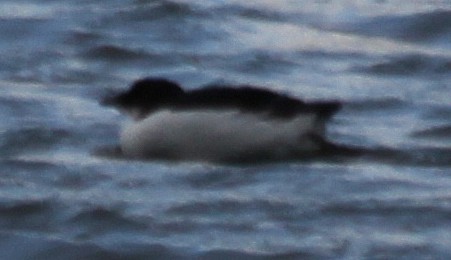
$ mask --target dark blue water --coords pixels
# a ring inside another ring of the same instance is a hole
[[[2,259],[144,259],[164,258],[213,259],[308,258],[373,259],[448,259],[451,255],[451,7],[450,1],[260,1],[256,2],[234,1],[133,0],[127,1],[11,1],[0,3],[0,223],[0,253]],[[115,90],[123,90],[134,80],[146,76],[163,76],[178,81],[188,88],[214,83],[261,85],[308,100],[337,99],[345,103],[344,108],[329,124],[328,135],[334,142],[361,147],[369,151],[364,156],[348,158],[325,158],[285,163],[235,166],[185,162],[129,161],[107,156],[98,151],[118,144],[118,133],[125,118],[115,111],[98,105],[100,98]]]

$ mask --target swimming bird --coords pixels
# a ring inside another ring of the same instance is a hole
[[[122,152],[126,157],[141,159],[166,159],[232,163],[237,162],[252,162],[293,160],[330,151],[336,146],[325,139],[326,123],[341,107],[341,102],[334,101],[305,102],[297,98],[259,87],[247,85],[232,86],[222,85],[211,85],[191,90],[184,90],[178,83],[162,78],[144,78],[134,82],[128,90],[103,100],[103,105],[112,106],[129,116],[134,120],[123,128],[120,137],[120,145]]]

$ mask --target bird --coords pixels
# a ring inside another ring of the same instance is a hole
[[[176,82],[161,77],[149,77],[135,80],[127,90],[105,97],[101,103],[106,106],[114,107],[132,119],[122,129],[119,137],[121,153],[127,158],[136,159],[155,159],[185,161],[199,161],[215,163],[251,163],[295,160],[317,155],[333,152],[338,146],[326,139],[326,122],[341,109],[342,103],[335,100],[307,102],[295,97],[258,86],[214,84],[188,90],[184,89]]]

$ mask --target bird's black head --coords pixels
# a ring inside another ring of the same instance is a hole
[[[166,106],[170,106],[175,100],[185,93],[178,84],[162,78],[146,78],[134,82],[129,90],[114,96],[103,99],[103,104],[109,106],[114,106],[138,120],[144,118],[150,113]]]

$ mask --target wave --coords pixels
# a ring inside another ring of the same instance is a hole
[[[446,58],[434,57],[422,55],[407,55],[409,56],[397,57],[392,57],[387,61],[382,62],[374,64],[368,67],[362,69],[364,72],[376,74],[389,75],[405,75],[428,74],[447,74],[451,72],[451,59]]]
[[[193,231],[217,229],[239,232],[252,232],[245,224],[235,224],[228,221],[210,222],[178,220],[160,222],[149,216],[141,217],[129,216],[126,212],[126,208],[114,206],[99,206],[95,205],[84,207],[75,212],[72,207],[71,211],[59,212],[62,205],[49,200],[31,200],[14,202],[0,203],[0,222],[3,228],[0,232],[0,249],[2,256],[8,259],[23,259],[26,253],[26,258],[41,259],[89,259],[96,258],[117,259],[129,258],[148,259],[159,258],[178,259],[182,257],[192,259],[213,259],[228,257],[235,259],[263,259],[277,257],[291,257],[295,258],[316,255],[307,251],[282,251],[274,253],[250,252],[243,250],[216,249],[200,250],[196,248],[180,248],[165,244],[155,243],[136,240],[140,233],[147,235],[152,234],[156,239],[177,234],[185,234]],[[55,239],[51,233],[64,227],[65,236]],[[118,232],[121,237],[121,241],[116,241]],[[274,210],[282,210],[278,207],[274,208],[270,207]],[[24,250],[15,250],[19,246]]]
[[[26,234],[18,233],[0,232],[0,249],[3,258],[8,259],[100,259],[178,259],[184,255],[178,252],[177,249],[172,249],[159,244],[129,244],[108,248],[96,244],[91,242],[73,241],[66,239],[57,239],[50,236],[33,234],[32,236]]]
[[[350,247],[354,240],[343,243],[337,242],[331,250],[318,250],[314,247],[298,247],[263,249],[255,251],[243,249],[234,249],[218,247],[203,249],[201,245],[186,247],[171,245],[171,239],[163,239],[178,234],[190,234],[194,231],[203,232],[202,228],[209,230],[226,230],[230,232],[254,232],[244,227],[234,226],[227,217],[221,227],[211,221],[203,222],[199,217],[198,225],[190,228],[190,224],[185,221],[160,223],[150,218],[140,221],[134,220],[125,213],[125,208],[113,207],[91,206],[73,214],[72,210],[56,217],[54,211],[56,206],[51,200],[36,200],[6,205],[0,203],[0,214],[2,221],[9,221],[10,227],[0,231],[0,249],[2,256],[8,259],[106,259],[221,259],[293,259],[342,257],[352,253]],[[447,197],[433,198],[432,203],[419,204],[410,199],[389,201],[371,200],[353,200],[341,202],[319,203],[312,215],[308,214],[308,219],[317,215],[340,218],[381,217],[396,218],[404,223],[407,217],[415,216],[415,226],[427,226],[448,218],[451,212],[444,202],[449,201]],[[394,254],[409,255],[417,251],[409,243],[405,241],[392,248]],[[268,207],[269,214],[283,214],[285,208]],[[295,222],[286,226],[297,229],[300,214],[290,219]],[[371,254],[368,250],[377,250],[368,241],[362,253]],[[51,233],[62,228],[66,231],[65,235],[55,237]],[[145,240],[138,239],[141,233],[147,235],[152,234],[152,238]],[[237,214],[234,210],[223,209],[224,214]],[[377,249],[380,254],[390,249]],[[311,235],[308,229],[303,229],[307,236]],[[253,209],[260,208],[259,202]],[[251,203],[242,207],[252,206]],[[19,246],[23,250],[16,250]],[[426,245],[429,250],[435,251]],[[205,214],[211,214],[208,210]]]
[[[149,56],[146,52],[134,50],[127,48],[114,45],[99,45],[101,46],[94,47],[90,49],[86,52],[84,56],[88,58],[95,59],[120,60],[129,60],[140,59],[145,58]]]
[[[401,165],[419,166],[428,167],[451,167],[451,148],[435,147],[413,147],[405,150],[399,149],[393,149],[385,147],[381,147],[379,148],[363,148],[361,151],[361,159],[368,161],[384,163],[384,164]]]
[[[49,5],[42,7],[45,5],[39,5],[35,3],[15,2],[4,2],[0,11],[0,20],[24,20],[35,21],[49,19],[57,13],[59,8],[55,5]]]
[[[291,16],[283,13],[268,9],[258,8],[242,5],[232,4],[228,4],[230,5],[226,5],[210,9],[209,12],[213,14],[218,17],[233,16],[253,20],[258,20],[276,22],[281,22],[288,21]]]
[[[444,38],[449,39],[451,36],[451,10],[434,10],[436,11],[397,16],[381,16],[373,18],[367,21],[347,26],[350,26],[344,30],[351,32],[373,37],[375,36],[382,37],[393,38],[408,41],[418,42],[425,41],[429,41]]]
[[[202,214],[211,215],[209,214],[215,215],[226,212],[228,214],[232,212],[236,214],[247,214],[254,211],[258,209],[268,212],[288,211],[293,209],[292,205],[288,203],[280,201],[256,200],[243,201],[231,200],[224,199],[224,200],[204,202],[191,202],[180,205],[173,206],[172,208],[168,209],[167,213],[177,215],[204,215]]]
[[[353,110],[354,111],[359,112],[363,111],[386,110],[391,110],[404,107],[408,105],[406,102],[398,98],[392,97],[386,97],[388,98],[374,99],[367,99],[359,101],[351,101],[346,103],[345,105],[345,109]]]
[[[107,36],[98,32],[95,32],[88,29],[83,29],[77,28],[67,32],[66,40],[65,38],[64,42],[68,44],[77,44],[77,45],[81,44],[86,43],[90,44],[100,40],[106,38]]]
[[[380,215],[386,217],[392,215],[400,216],[405,215],[414,215],[418,217],[422,216],[428,218],[432,216],[440,218],[440,216],[445,217],[449,216],[451,212],[450,208],[431,205],[430,204],[424,205],[420,205],[414,201],[403,201],[386,202],[375,200],[371,200],[369,201],[355,201],[332,203],[324,206],[320,209],[321,214],[329,214],[334,216],[341,215]],[[444,198],[443,201],[448,200],[448,198]]]
[[[182,60],[189,59],[191,58],[179,53],[175,53],[169,54],[164,52],[160,53],[151,53],[143,50],[124,47],[116,45],[106,44],[92,47],[82,53],[82,57],[90,60],[108,62],[117,63],[124,66],[124,63],[135,64],[141,67],[142,66],[166,66],[178,64]]]
[[[21,231],[36,232],[48,232],[54,225],[53,220],[54,222],[55,207],[55,203],[49,199],[37,199],[33,198],[27,199],[23,198],[18,201],[11,201],[3,202],[4,198],[0,203],[0,220],[1,228],[0,232],[8,231],[13,232]]]
[[[145,230],[148,226],[144,223],[142,223],[135,219],[126,215],[125,210],[119,207],[102,207],[97,206],[90,208],[85,208],[69,220],[69,225],[76,225],[85,228],[85,236],[95,236],[100,234],[102,230],[104,231],[115,231],[119,230],[134,231]]]
[[[172,19],[181,20],[189,18],[214,19],[218,18],[222,19],[229,16],[245,18],[246,19],[270,21],[287,21],[287,15],[267,9],[256,8],[248,7],[244,5],[234,4],[228,4],[208,6],[208,5],[176,1],[162,0],[158,1],[137,1],[133,8],[129,8],[116,13],[115,16],[119,16],[127,20],[150,21],[165,19]]]
[[[0,214],[5,218],[11,218],[15,219],[39,213],[40,214],[44,212],[48,212],[52,209],[52,204],[50,201],[32,200],[25,200],[21,201],[4,203],[0,203]]]
[[[213,190],[217,191],[221,189],[228,189],[250,185],[256,181],[255,177],[251,173],[239,171],[211,170],[210,168],[208,172],[191,175],[187,176],[183,181],[192,187],[196,189],[202,189]]]
[[[445,102],[445,103],[441,105],[435,104],[429,107],[427,111],[425,111],[423,115],[424,119],[432,120],[436,120],[445,122],[449,122],[450,117],[451,113],[451,107],[449,104],[449,102]],[[443,93],[445,93],[451,90],[445,89],[444,89]]]
[[[39,116],[40,113],[45,110],[45,106],[38,100],[28,99],[12,96],[8,97],[9,96],[0,96],[0,106],[3,118],[3,120],[19,115],[26,115],[29,117],[34,117]],[[13,86],[10,87],[13,88]]]
[[[245,73],[247,75],[251,74],[272,75],[280,73],[284,73],[295,68],[299,65],[294,62],[290,60],[290,58],[283,54],[270,54],[265,52],[257,51],[251,52],[241,53],[238,55],[229,56],[226,60],[226,66],[233,70],[237,72]],[[224,62],[225,58],[222,58],[221,62]]]
[[[28,152],[35,151],[46,150],[53,146],[69,139],[71,134],[66,130],[62,129],[57,129],[38,127],[31,127],[18,130],[8,130],[3,134],[4,142],[0,144],[0,148],[2,151],[0,154],[6,154],[10,155],[24,152],[24,151]]]
[[[49,237],[36,235],[30,236],[24,234],[0,232],[0,250],[4,259],[66,259],[70,260],[83,259],[202,259],[206,260],[213,259],[248,259],[252,260],[259,259],[306,259],[322,257],[327,257],[329,254],[317,252],[310,252],[301,250],[269,254],[260,253],[235,250],[219,249],[215,250],[201,251],[194,249],[165,245],[160,243],[124,243],[115,246],[111,245],[108,247],[91,242],[76,242],[64,239],[57,239]]]
[[[197,16],[202,17],[206,17],[207,13],[202,12],[198,9],[189,4],[185,3],[165,0],[149,1],[144,1],[135,1],[135,3],[132,7],[128,7],[118,11],[113,14],[114,15],[109,16],[108,21],[117,21],[118,19],[122,21],[154,21],[164,19],[171,19],[171,18],[179,20],[184,18]]]
[[[439,126],[426,129],[413,132],[411,136],[419,138],[438,139],[446,139],[451,140],[451,125],[446,125],[442,126]]]

